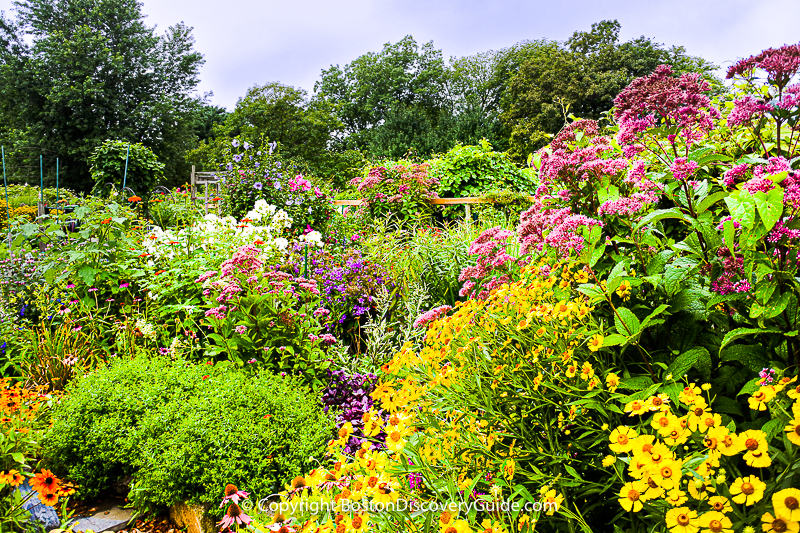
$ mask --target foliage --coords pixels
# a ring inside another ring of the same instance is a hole
[[[519,191],[527,191],[534,187],[532,183],[520,169],[503,153],[494,151],[486,139],[482,139],[478,145],[464,146],[459,144],[447,152],[431,160],[430,175],[439,180],[439,192],[444,197],[463,197],[480,196],[481,192],[493,188],[509,188]]]
[[[330,334],[322,334],[316,297],[320,293],[315,281],[264,268],[270,256],[263,257],[261,248],[251,245],[243,247],[221,265],[220,271],[209,271],[197,278],[196,283],[203,283],[206,300],[206,320],[213,330],[208,336],[213,343],[208,349],[212,357],[223,356],[241,366],[248,364],[276,372],[281,371],[295,375],[317,388],[323,385],[323,373],[327,366],[323,347],[336,341]]]
[[[295,165],[291,163],[286,163],[273,155],[274,145],[267,144],[262,138],[261,149],[236,137],[225,149],[224,155],[227,162],[221,172],[223,176],[223,212],[239,219],[260,200],[264,200],[288,213],[292,222],[290,234],[295,236],[313,230],[323,233],[332,213],[332,209],[326,193],[299,174]]]
[[[181,359],[139,357],[124,359],[85,377],[68,388],[68,394],[53,410],[53,425],[46,437],[46,461],[59,471],[79,482],[83,496],[92,497],[125,475],[134,476],[130,498],[139,506],[165,506],[177,502],[214,503],[221,487],[231,481],[257,494],[271,494],[279,480],[292,477],[308,464],[309,458],[320,453],[333,424],[317,405],[318,399],[295,379],[266,374],[246,374],[228,363],[192,365]]]
[[[185,228],[199,221],[202,215],[200,208],[192,201],[189,189],[185,184],[183,188],[178,187],[167,192],[155,192],[149,200],[148,213],[152,221],[162,229],[172,227]]]
[[[376,374],[349,374],[342,370],[328,371],[329,382],[322,395],[321,399],[326,413],[336,413],[336,420],[337,430],[345,427],[345,433],[352,427],[352,432],[345,445],[345,453],[353,454],[366,440],[366,436],[363,432],[364,426],[363,418],[365,413],[369,413],[373,405],[371,394],[375,389],[377,378]]]
[[[197,85],[202,56],[193,49],[194,41],[190,28],[181,23],[170,27],[162,34],[145,25],[140,3],[134,0],[81,0],[65,10],[57,0],[22,0],[16,3],[17,20],[5,20],[0,81],[5,97],[2,112],[8,128],[16,127],[15,146],[7,163],[11,169],[38,175],[38,153],[58,154],[61,171],[72,188],[85,191],[90,189],[88,160],[96,148],[106,139],[138,139],[169,166],[165,172],[171,177],[183,168],[182,153],[195,142],[194,121],[199,107],[190,95]],[[46,161],[48,184],[53,183],[55,160]]]
[[[91,176],[94,181],[95,190],[101,190],[108,182],[121,190],[123,182],[127,181],[127,186],[144,196],[148,196],[150,192],[163,178],[164,165],[160,163],[152,151],[141,143],[128,143],[118,140],[107,140],[96,148],[89,159]]]
[[[429,201],[438,197],[438,179],[429,175],[429,163],[415,164],[405,161],[387,162],[380,166],[372,167],[361,177],[352,179],[349,184],[357,189],[363,198],[360,209],[373,219],[388,217],[395,218],[398,222],[415,221],[427,221],[433,213],[433,208]]]

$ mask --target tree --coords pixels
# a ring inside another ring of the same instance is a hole
[[[171,27],[161,36],[144,24],[141,4],[135,0],[20,0],[14,3],[19,13],[16,22],[3,21],[0,57],[0,90],[12,105],[2,108],[6,124],[25,132],[26,144],[37,151],[58,155],[65,184],[86,191],[91,185],[88,160],[95,148],[108,138],[139,142],[152,149],[167,166],[166,175],[177,175],[183,163],[182,154],[196,142],[195,130],[197,99],[191,95],[198,82],[198,70],[204,59],[195,50],[190,28],[181,23]]]
[[[594,24],[589,32],[576,31],[564,44],[554,41],[535,41],[509,52],[508,65],[519,64],[519,68],[510,79],[502,98],[503,120],[511,132],[510,142],[511,152],[519,161],[524,160],[529,153],[543,145],[564,125],[568,114],[584,118],[598,119],[613,106],[613,98],[634,78],[649,74],[660,64],[671,64],[678,73],[690,71],[699,72],[710,78],[715,67],[705,60],[687,55],[684,48],[678,47],[667,49],[649,39],[642,37],[623,43],[619,42],[620,24],[616,21],[604,21]]]

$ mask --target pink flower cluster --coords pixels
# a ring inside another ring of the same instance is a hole
[[[749,170],[750,166],[745,163],[736,165],[730,169],[724,172],[723,177],[723,183],[726,187],[730,187],[734,186],[736,181],[741,179],[746,175]]]
[[[541,201],[536,201],[530,208],[521,214],[517,232],[523,255],[536,251],[543,251],[545,244],[556,249],[564,257],[568,257],[571,251],[578,253],[583,249],[585,242],[583,236],[578,234],[580,230],[597,225],[603,227],[602,222],[582,215],[573,215],[569,207],[558,209],[547,209]]]
[[[425,312],[416,318],[413,324],[413,328],[420,328],[440,318],[448,313],[453,308],[448,305],[443,305]]]
[[[800,44],[786,45],[779,48],[770,48],[748,58],[739,61],[729,68],[727,72],[727,78],[730,79],[737,76],[749,79],[753,77],[755,69],[760,69],[766,71],[770,83],[783,87],[790,81],[792,77],[800,71]]]
[[[514,235],[513,231],[503,229],[498,226],[486,230],[471,244],[468,251],[469,255],[477,255],[478,259],[475,265],[464,268],[460,274],[459,281],[465,282],[460,291],[460,296],[475,295],[473,290],[480,281],[501,270],[507,270],[507,266],[515,265],[517,260],[507,253],[508,239]],[[486,297],[492,288],[506,282],[511,279],[503,272],[499,277],[495,275],[489,282],[489,286],[483,286],[481,291],[478,295],[479,300]],[[497,281],[501,279],[505,281]]]
[[[742,185],[742,189],[753,195],[759,192],[767,192],[773,189],[775,185],[771,180],[766,178],[760,177],[754,177]]]
[[[732,255],[727,246],[723,246],[717,250],[717,255],[721,260],[723,270],[711,284],[711,289],[721,295],[747,292],[751,289],[751,285],[747,279],[743,279],[744,273],[744,260],[741,254]]]
[[[599,125],[597,121],[593,120],[579,119],[566,126],[555,136],[550,145],[553,150],[565,149],[569,148],[568,144],[576,141],[579,131],[583,135],[582,139],[591,139],[599,135]]]
[[[297,175],[296,177],[289,180],[289,189],[292,191],[307,191],[312,190],[312,186],[311,182],[307,180],[301,175]]]
[[[670,170],[675,178],[675,179],[681,182],[689,181],[699,167],[697,162],[689,160],[684,157],[677,157],[670,166]]]
[[[770,106],[767,105],[761,100],[749,95],[734,102],[734,108],[727,117],[727,126],[732,127],[739,126],[745,124],[749,124],[753,117],[760,118],[765,112],[770,110]]]

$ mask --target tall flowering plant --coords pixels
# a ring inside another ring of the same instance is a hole
[[[223,190],[222,200],[224,213],[238,219],[243,217],[260,198],[286,212],[293,221],[289,232],[293,235],[299,235],[312,230],[323,232],[334,211],[327,193],[303,176],[300,169],[290,162],[283,161],[274,153],[275,144],[268,143],[260,149],[237,137],[232,140],[230,147],[226,150],[227,163],[221,163],[219,172],[222,174]]]
[[[206,324],[212,332],[207,335],[211,343],[207,354],[216,357],[226,357],[242,365],[250,365],[295,374],[317,387],[324,385],[324,371],[330,363],[325,356],[325,347],[334,343],[336,339],[330,334],[324,333],[315,313],[319,291],[316,281],[264,268],[261,249],[251,244],[241,248],[222,264],[219,271],[209,271],[198,277],[195,282],[203,284],[207,310],[205,314]]]
[[[365,176],[355,178],[349,182],[350,186],[355,187],[362,197],[361,209],[372,218],[382,218],[390,215],[402,221],[429,219],[433,212],[430,200],[438,197],[438,179],[430,176],[428,163],[418,164],[399,161],[397,162],[387,162],[385,166],[371,167]]]

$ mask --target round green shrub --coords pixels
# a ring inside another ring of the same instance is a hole
[[[251,375],[226,362],[214,365],[196,364],[155,357],[141,357],[130,360],[121,360],[74,383],[53,413],[53,425],[45,439],[45,460],[54,470],[79,484],[83,496],[93,497],[121,478],[130,474],[134,480],[130,497],[139,508],[166,506],[182,501],[213,504],[219,500],[226,484],[230,482],[262,499],[273,492],[282,481],[301,474],[309,465],[311,458],[321,456],[334,427],[333,418],[323,413],[318,397],[293,378],[267,374]]]

